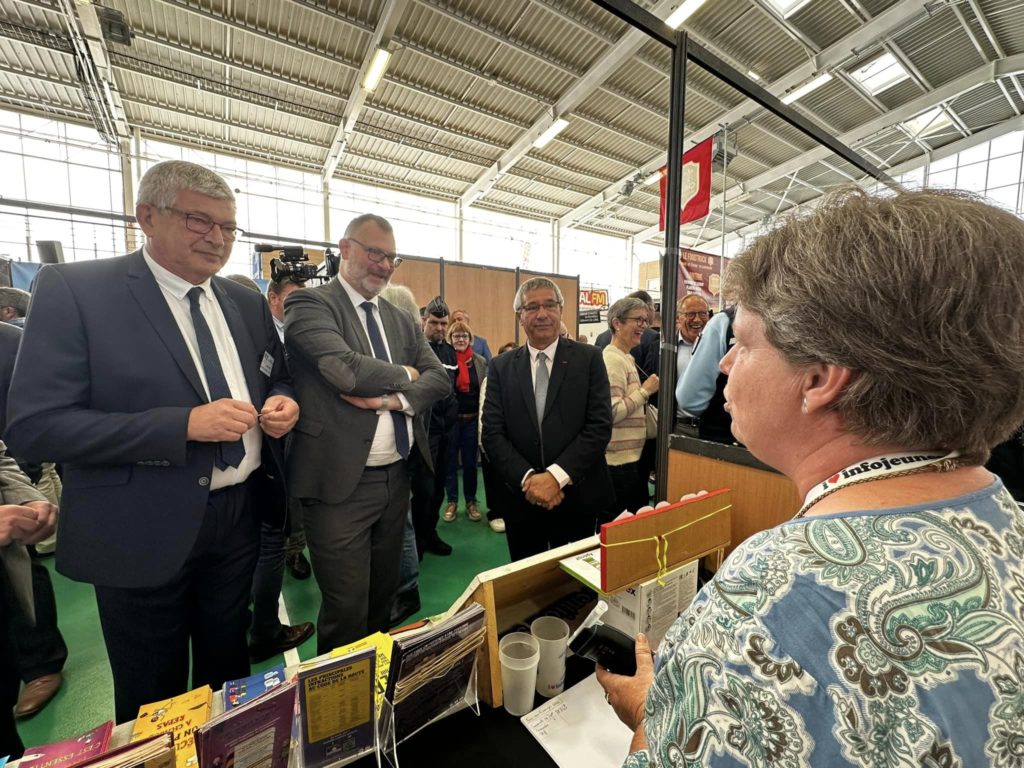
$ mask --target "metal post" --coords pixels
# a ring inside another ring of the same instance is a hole
[[[722,229],[720,267],[720,276],[724,273],[726,238],[727,229],[726,212],[727,208],[726,201],[726,197],[728,189],[728,178],[727,174],[728,162],[728,125],[723,125],[723,180],[722,203]],[[724,307],[724,294],[719,289],[719,299],[718,310],[721,311]]]
[[[676,349],[676,309],[680,248],[680,219],[683,169],[682,162],[688,37],[685,31],[678,31],[675,46],[672,51],[669,138],[667,172],[665,250],[662,262],[661,293],[662,297],[662,330],[661,339],[659,403],[660,407],[658,422],[655,501],[665,500],[667,495],[669,445],[675,419]]]

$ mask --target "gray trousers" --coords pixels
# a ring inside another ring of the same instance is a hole
[[[402,545],[410,492],[408,465],[404,460],[384,467],[366,467],[354,491],[343,503],[329,504],[313,499],[303,499],[304,521],[312,568],[322,595],[321,606],[317,623],[317,653],[321,654],[377,631],[388,631],[392,604],[399,586]]]

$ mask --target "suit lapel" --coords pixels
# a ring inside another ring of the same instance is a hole
[[[334,297],[345,319],[345,328],[350,330],[346,333],[343,328],[343,335],[350,346],[358,346],[358,351],[370,357],[375,356],[364,328],[363,321],[358,315],[364,311],[354,306],[345,288],[340,282],[344,279],[339,275],[328,285],[334,293]]]
[[[545,402],[544,414],[545,418],[551,410],[561,385],[565,379],[569,366],[569,359],[571,355],[571,345],[560,339],[557,345],[552,365],[550,382]]]
[[[242,367],[246,383],[253,405],[259,408],[263,402],[260,396],[258,353],[239,309],[234,301],[218,283],[219,278],[215,278],[210,282],[214,293],[220,305],[235,344]]]
[[[538,435],[540,434],[540,425],[538,421],[536,410],[536,402],[531,368],[532,362],[528,348],[525,344],[514,353],[519,357],[514,361],[515,377],[519,384],[525,408]]]
[[[130,292],[177,364],[202,401],[206,402],[208,398],[191,355],[188,350],[179,328],[156,281],[144,260],[141,249],[130,256],[129,261],[127,286]]]

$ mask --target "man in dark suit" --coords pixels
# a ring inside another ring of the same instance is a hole
[[[258,550],[260,519],[279,522],[285,508],[280,438],[289,431],[299,416],[284,362],[284,353],[265,301],[257,293],[215,275],[227,261],[237,232],[233,192],[220,176],[200,166],[174,160],[152,166],[140,183],[135,215],[148,240],[144,248],[124,257],[50,266],[40,270],[9,396],[8,436],[13,452],[26,460],[64,463],[64,489],[56,568],[71,579],[94,583],[102,628],[113,673],[117,721],[132,719],[142,704],[248,674],[247,607]]]
[[[33,556],[30,569],[33,589],[34,622],[21,611],[13,611],[7,622],[13,660],[24,684],[15,707],[16,717],[28,717],[40,711],[56,694],[62,683],[62,670],[68,656],[68,649],[57,623],[57,606],[49,570]],[[0,323],[0,435],[6,430],[7,395],[22,334],[21,328],[4,321]],[[26,482],[38,483],[41,468],[38,464],[22,468]],[[36,500],[34,504],[41,507],[53,506],[48,500]],[[36,476],[28,476],[34,470]]]
[[[339,276],[327,284],[294,292],[285,302],[285,338],[295,385],[305,408],[296,428],[288,461],[290,492],[303,503],[303,515],[313,571],[323,596],[317,625],[319,653],[388,628],[392,603],[399,585],[401,550],[410,495],[409,455],[415,449],[430,466],[429,446],[424,417],[431,404],[449,393],[449,379],[412,317],[378,296],[400,263],[391,225],[381,216],[365,214],[350,222],[339,244],[341,259]]]
[[[593,534],[597,512],[613,492],[604,455],[613,430],[609,384],[600,349],[559,337],[563,297],[556,284],[546,278],[533,278],[520,285],[514,305],[529,344],[491,360],[483,412],[483,447],[492,465],[499,471],[511,495],[505,517],[510,556],[514,561]]]

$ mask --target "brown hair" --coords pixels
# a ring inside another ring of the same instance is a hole
[[[848,430],[870,444],[895,444],[911,449],[959,450],[967,463],[984,463],[992,447],[1005,439],[1024,421],[1024,221],[965,192],[924,190],[876,196],[854,187],[827,196],[811,214],[792,219],[760,238],[728,266],[726,295],[763,321],[766,337],[795,366],[824,362],[852,369],[854,379],[834,405]]]
[[[468,333],[470,337],[470,345],[475,337],[469,325],[461,321],[455,321],[449,325],[447,336],[449,343],[452,343],[452,336],[456,333]]]

